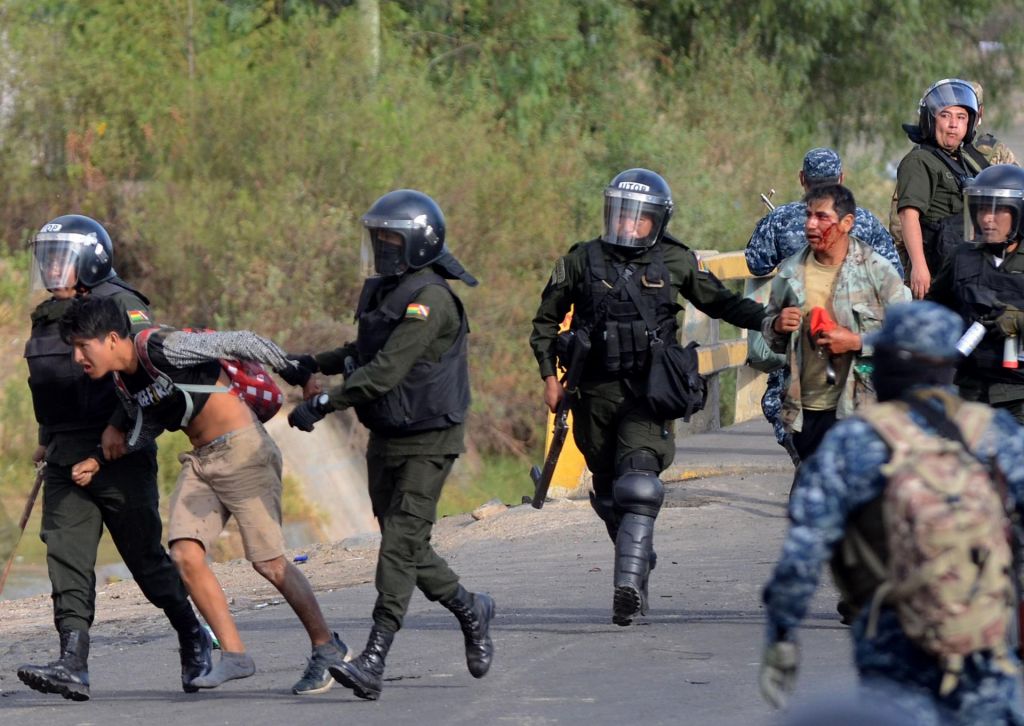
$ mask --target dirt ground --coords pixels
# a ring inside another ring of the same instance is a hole
[[[540,517],[529,505],[508,508],[478,521],[468,514],[444,518],[434,528],[433,544],[442,556],[455,552],[468,541],[487,539],[515,540],[539,532],[562,528],[592,516],[589,503],[577,500],[556,500],[546,504]],[[316,544],[288,551],[286,555],[289,559],[305,554],[309,559],[299,565],[316,591],[328,591],[373,581],[379,535],[356,536],[339,542]],[[112,637],[122,636],[129,640],[142,639],[168,628],[163,614],[147,601],[133,581],[121,581],[98,586],[96,616],[92,633]],[[51,601],[47,594],[28,598],[0,602],[0,646],[10,652],[26,641],[39,637],[49,637],[53,629]],[[233,612],[255,609],[283,602],[278,592],[254,572],[247,561],[239,559],[213,565],[214,570],[226,594]]]

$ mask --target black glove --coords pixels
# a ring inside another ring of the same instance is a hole
[[[305,400],[288,414],[288,422],[290,426],[306,432],[313,432],[315,423],[323,419],[326,414],[334,410],[329,401],[327,394],[322,393]]]
[[[292,365],[288,368],[280,370],[277,372],[289,385],[296,386],[305,386],[312,374],[319,372],[319,367],[315,359],[312,355],[304,354],[287,354],[287,359]]]

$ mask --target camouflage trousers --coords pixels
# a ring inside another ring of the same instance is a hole
[[[895,611],[884,607],[880,615],[876,638],[868,639],[865,634],[866,612],[854,623],[855,659],[863,688],[871,691],[875,700],[886,699],[899,709],[913,715],[912,723],[930,726],[992,726],[1001,725],[1024,726],[1024,706],[1021,699],[1020,675],[1013,676],[1002,673],[988,655],[978,654],[968,657],[955,690],[947,696],[941,697],[937,693],[942,673],[933,657],[921,650],[904,635]]]
[[[769,373],[766,391],[761,401],[761,405],[764,416],[772,426],[778,444],[783,445],[787,434],[781,419],[782,397],[784,391],[787,369],[783,368]]]

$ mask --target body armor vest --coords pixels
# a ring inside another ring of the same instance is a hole
[[[1006,305],[1024,309],[1024,275],[1008,273],[994,266],[987,260],[982,248],[962,248],[956,255],[954,262],[954,286],[958,293],[961,315],[970,323],[996,311]],[[968,358],[961,363],[959,370],[981,376],[990,381],[1024,384],[1024,369],[1006,369],[1001,366],[1004,338],[996,328],[986,333],[982,341]]]
[[[595,241],[588,244],[586,294],[578,301],[572,324],[573,328],[588,327],[593,345],[585,369],[585,378],[645,374],[649,365],[650,342],[656,337],[670,342],[676,339],[678,325],[676,316],[681,307],[676,302],[669,271],[665,264],[660,246],[655,245],[647,262],[615,262],[607,259],[601,244]]]
[[[426,285],[440,285],[452,295],[459,313],[460,327],[455,341],[437,362],[419,359],[403,380],[382,397],[354,407],[359,420],[374,433],[395,436],[448,428],[464,421],[470,402],[468,366],[468,322],[461,302],[444,279],[434,272],[405,276],[393,290],[381,290],[385,278],[372,278],[366,281],[357,308],[358,332],[356,344],[360,366],[368,363],[384,346],[390,336],[403,320],[408,305]]]
[[[61,339],[58,325],[61,315],[71,304],[71,299],[46,301],[33,313],[31,333],[24,352],[29,371],[29,383],[37,422],[52,432],[70,431],[102,427],[107,423],[119,403],[112,380],[109,375],[97,380],[90,379],[75,361],[72,347]],[[148,303],[145,297],[118,278],[113,278],[91,289],[89,294],[98,297],[112,297],[128,291]]]

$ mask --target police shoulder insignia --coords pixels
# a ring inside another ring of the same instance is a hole
[[[560,257],[555,264],[555,265],[551,278],[551,284],[555,285],[559,285],[565,282],[567,276],[564,257]]]
[[[427,320],[430,313],[430,307],[421,303],[409,303],[406,309],[404,318],[409,319]]]
[[[146,312],[141,310],[128,310],[127,313],[128,318],[131,324],[136,325],[150,322],[150,318]]]

